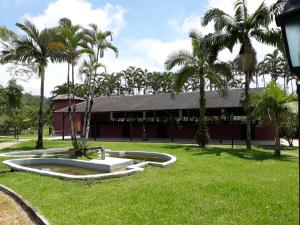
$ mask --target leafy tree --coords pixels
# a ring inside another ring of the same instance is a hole
[[[34,24],[27,20],[22,24],[17,22],[16,26],[20,28],[25,34],[24,36],[19,36],[13,40],[12,45],[6,45],[4,50],[2,50],[1,55],[1,61],[5,63],[10,62],[16,61],[20,61],[26,63],[35,63],[38,68],[38,74],[41,82],[40,91],[39,121],[38,134],[38,138],[36,148],[43,148],[43,144],[44,108],[44,88],[45,70],[48,64],[49,60],[54,61],[60,61],[62,60],[61,56],[58,52],[55,43],[55,29],[46,29],[39,31]]]
[[[197,77],[199,80],[199,86],[200,102],[199,100],[200,112],[199,123],[197,135],[197,139],[200,146],[205,147],[205,145],[209,140],[205,118],[206,99],[205,98],[205,79],[210,80],[215,86],[221,87],[223,83],[222,80],[222,76],[226,76],[230,77],[231,73],[230,69],[226,63],[220,62],[216,62],[215,60],[217,56],[214,50],[214,46],[204,45],[204,39],[201,35],[196,32],[191,32],[190,36],[192,43],[192,53],[185,50],[180,50],[170,55],[166,61],[165,64],[167,70],[170,70],[176,66],[180,67],[175,76],[175,91],[180,91],[185,83],[187,82],[190,77]]]
[[[253,114],[261,124],[266,124],[270,125],[274,128],[275,136],[275,149],[274,154],[276,157],[280,157],[280,128],[284,127],[283,123],[286,119],[290,112],[289,108],[287,104],[294,100],[293,96],[289,95],[277,85],[275,81],[271,81],[263,92],[251,95],[249,102],[248,102],[250,107],[253,108]]]
[[[245,87],[244,89],[245,93],[244,100],[246,103],[249,99],[249,89],[251,78],[255,69],[257,61],[256,56],[256,52],[252,44],[252,38],[262,43],[282,46],[281,40],[281,36],[278,29],[268,29],[269,24],[273,21],[275,11],[275,7],[273,4],[269,9],[264,2],[257,8],[253,14],[250,14],[245,0],[237,0],[234,5],[234,17],[217,8],[213,8],[206,11],[201,24],[205,26],[213,20],[214,24],[215,33],[208,36],[207,41],[218,45],[219,49],[226,48],[232,50],[235,44],[240,44],[239,56],[237,57],[239,68],[245,75]],[[247,149],[251,149],[251,118],[249,109],[245,108],[247,115],[247,137],[246,139]]]

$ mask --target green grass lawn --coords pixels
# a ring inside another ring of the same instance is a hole
[[[21,139],[36,139],[38,134],[37,135],[37,130],[34,130],[33,133],[29,133],[26,131],[22,131],[22,133],[18,136],[20,140]],[[8,141],[13,140],[15,140],[15,136],[13,135],[8,135],[4,136],[0,136],[0,142]],[[49,135],[49,129],[48,127],[44,127],[43,130],[43,135],[44,137],[48,137]]]
[[[0,182],[21,194],[48,219],[51,224],[60,225],[74,224],[78,225],[119,224],[191,224],[236,224],[251,225],[255,224],[290,225],[299,224],[298,207],[299,186],[297,149],[285,150],[281,159],[274,159],[272,149],[255,146],[251,152],[244,151],[244,147],[236,147],[233,151],[227,146],[210,146],[201,150],[193,146],[173,144],[141,143],[98,143],[92,142],[91,146],[102,145],[113,150],[132,150],[155,151],[173,154],[177,157],[177,163],[165,169],[149,167],[142,173],[126,177],[99,181],[70,181],[44,176],[19,172],[0,175]],[[34,146],[35,142],[31,141],[1,151],[29,150]],[[64,141],[45,141],[46,148],[70,146],[70,142]]]

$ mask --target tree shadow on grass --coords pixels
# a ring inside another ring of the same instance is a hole
[[[230,145],[225,145],[219,146],[209,145],[204,148],[200,148],[196,145],[177,145],[167,145],[163,147],[172,150],[181,150],[188,151],[192,153],[199,156],[204,155],[210,155],[221,156],[226,154],[243,159],[248,160],[255,160],[260,161],[272,159],[276,160],[285,161],[297,161],[297,157],[290,155],[284,154],[284,151],[291,150],[296,152],[295,148],[284,147],[283,146],[281,150],[282,154],[280,158],[274,156],[274,146],[255,146],[250,150],[246,150],[246,147],[242,146],[235,146],[233,150]]]

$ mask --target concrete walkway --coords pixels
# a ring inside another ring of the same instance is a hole
[[[0,145],[0,150],[6,148],[11,147],[17,144],[23,142],[21,141],[10,141],[8,142],[1,142]]]
[[[35,138],[22,138],[18,140],[15,140],[13,139],[6,142],[0,142],[0,150],[6,148],[11,147],[17,144],[28,141],[35,140],[37,139]],[[61,140],[62,138],[58,136],[55,136],[51,137],[45,137],[44,140]]]

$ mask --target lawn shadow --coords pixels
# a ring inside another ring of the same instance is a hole
[[[188,151],[193,153],[193,155],[213,155],[220,156],[226,154],[243,159],[248,160],[254,160],[261,161],[271,159],[283,161],[293,161],[297,159],[296,156],[284,154],[285,151],[297,151],[296,148],[284,147],[281,148],[281,152],[282,154],[280,158],[274,156],[274,146],[253,146],[251,150],[246,150],[246,146],[234,146],[233,150],[230,145],[221,145],[223,146],[217,145],[218,146],[213,145],[209,145],[204,148],[199,148],[197,145],[171,144],[163,147],[168,149],[175,150],[179,150]]]

